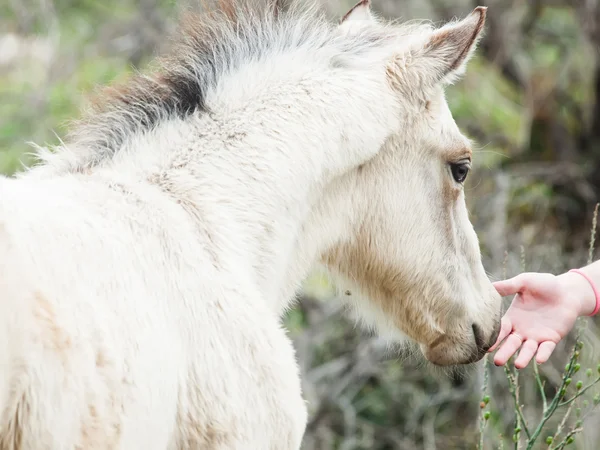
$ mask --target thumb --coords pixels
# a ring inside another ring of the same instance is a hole
[[[492,283],[494,287],[501,296],[506,296],[515,294],[521,292],[526,286],[526,278],[525,274],[521,274],[512,278]]]

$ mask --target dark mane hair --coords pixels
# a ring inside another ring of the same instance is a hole
[[[216,86],[223,75],[233,71],[248,60],[260,58],[272,52],[300,46],[312,39],[324,36],[323,27],[330,27],[316,8],[300,8],[295,4],[284,4],[276,0],[218,0],[216,5],[204,1],[204,12],[185,11],[179,23],[177,34],[172,39],[170,52],[154,60],[150,70],[133,76],[121,86],[110,86],[102,90],[96,97],[90,109],[81,120],[75,122],[72,132],[68,136],[66,144],[75,153],[85,152],[88,156],[75,170],[83,170],[111,157],[121,148],[128,138],[136,133],[150,130],[165,118],[174,117],[183,118],[197,112],[207,112],[206,96],[208,91]]]
[[[209,113],[208,98],[224,77],[249,63],[299,48],[317,51],[324,50],[332,68],[363,66],[365,53],[378,46],[392,35],[379,27],[365,28],[350,35],[342,35],[335,32],[337,25],[329,20],[317,0],[248,0],[200,0],[203,4],[203,12],[185,11],[180,20],[177,33],[170,39],[170,51],[154,60],[148,69],[134,75],[121,85],[105,87],[96,97],[90,108],[80,120],[75,121],[65,141],[53,151],[37,146],[38,168],[46,167],[53,173],[62,173],[86,171],[111,159],[134,137],[150,131],[167,120],[175,118],[184,119],[193,114]],[[408,33],[412,28],[407,26],[404,32]]]

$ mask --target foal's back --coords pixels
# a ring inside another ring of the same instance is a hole
[[[223,259],[221,268],[181,206],[150,186],[101,175],[79,175],[42,180],[0,180],[0,449],[84,449],[299,448],[306,417],[292,347],[272,313],[250,300],[255,293],[242,274],[227,272],[232,265]]]

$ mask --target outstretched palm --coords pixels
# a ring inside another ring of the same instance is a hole
[[[494,364],[503,366],[513,354],[520,348],[519,354],[515,361],[515,366],[519,369],[526,367],[535,354],[537,363],[541,364],[548,360],[555,348],[557,343],[572,329],[578,316],[579,307],[574,307],[573,302],[579,302],[562,278],[549,274],[525,273],[511,279],[494,283],[496,290],[503,296],[516,294],[511,305],[502,319],[501,330],[496,342],[489,351],[499,348],[494,357]]]

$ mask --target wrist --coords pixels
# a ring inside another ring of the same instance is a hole
[[[577,303],[578,316],[590,316],[594,311],[597,304],[596,294],[590,282],[582,274],[575,272],[567,272],[557,277],[563,287],[563,289],[570,299]]]

